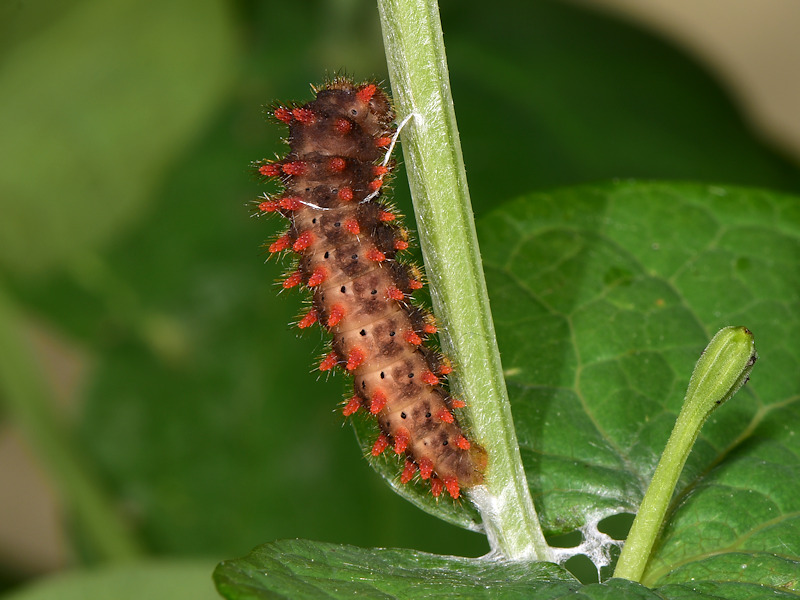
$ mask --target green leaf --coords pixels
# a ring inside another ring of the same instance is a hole
[[[675,600],[790,600],[798,598],[795,593],[767,588],[755,584],[703,581],[690,584],[675,586],[666,586],[657,590],[661,596]]]
[[[797,592],[797,574],[800,567],[800,562],[775,554],[761,553],[729,552],[695,561],[679,566],[659,581],[660,585],[667,584],[658,589],[669,589],[672,582],[702,582],[707,585],[725,586],[733,590],[739,587],[746,589],[747,585],[761,585],[775,589]],[[797,532],[788,527],[784,531],[787,537],[796,536]],[[740,596],[732,594],[724,597],[736,598]]]
[[[768,553],[779,557],[769,578],[761,568],[742,569],[742,581],[794,586],[800,552],[797,517],[800,506],[800,439],[798,309],[800,284],[794,275],[800,264],[800,200],[795,197],[755,190],[657,183],[625,183],[529,196],[506,205],[482,221],[479,230],[498,336],[528,480],[546,531],[559,534],[585,525],[589,515],[635,512],[677,415],[695,360],[715,331],[728,324],[743,324],[753,331],[761,358],[748,385],[709,418],[683,471],[662,538],[642,582],[657,586],[672,571],[694,573],[695,566],[730,552],[741,553],[743,565]]]
[[[504,563],[488,560],[442,556],[401,549],[368,549],[301,540],[273,542],[257,548],[246,557],[221,563],[213,576],[221,594],[230,600],[281,598],[303,599],[364,597],[387,600],[393,598],[558,598],[572,593],[581,586],[569,573],[551,563]],[[531,586],[539,583],[538,593],[531,595]]]
[[[121,563],[89,570],[77,570],[51,576],[4,596],[2,600],[110,600],[141,600],[146,598],[157,600],[213,600],[219,598],[211,582],[212,563],[206,560],[169,560],[163,559],[156,562]]]
[[[162,2],[84,0],[51,9],[47,4],[20,5],[6,16],[28,34],[13,44],[3,44],[0,66],[0,190],[0,266],[24,273],[70,263],[82,254],[106,244],[139,217],[167,168],[219,103],[230,80],[234,50],[232,23],[221,0]]]
[[[763,598],[786,600],[797,597],[789,592],[770,589],[750,583],[693,582],[689,585],[669,585],[654,592],[641,585],[621,579],[613,579],[603,584],[580,585],[568,572],[551,563],[502,562],[486,557],[476,559],[434,555],[403,549],[369,549],[302,540],[288,540],[262,545],[244,557],[223,562],[215,569],[214,578],[219,592],[228,600],[251,600],[289,598],[293,600],[340,599],[362,597],[386,600],[397,599],[487,599],[564,600],[578,598],[589,600],[728,600]]]

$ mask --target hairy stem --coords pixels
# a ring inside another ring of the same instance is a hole
[[[391,83],[399,121],[413,115],[402,131],[403,152],[410,182],[421,246],[429,279],[434,309],[441,326],[443,347],[458,368],[451,382],[454,393],[465,399],[474,437],[488,450],[489,458],[486,485],[473,489],[470,497],[478,505],[494,552],[509,560],[551,559],[533,504],[522,465],[496,342],[474,223],[452,100],[437,1],[433,0],[378,0]]]

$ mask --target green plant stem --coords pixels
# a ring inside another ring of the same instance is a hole
[[[729,399],[746,381],[757,357],[752,333],[744,327],[726,327],[718,332],[705,349],[693,372],[682,408],[640,507],[618,561],[614,576],[639,582],[642,577],[671,500],[680,474],[703,425],[712,411]]]
[[[456,374],[451,381],[454,393],[468,401],[467,413],[474,437],[487,449],[490,456],[485,485],[474,489],[470,496],[481,511],[484,525],[494,552],[504,558],[518,560],[551,559],[534,507],[522,465],[498,351],[474,223],[452,100],[438,8],[436,0],[378,0],[391,83],[399,122],[409,114],[414,117],[402,130],[403,151],[413,199],[420,241],[429,279],[434,308],[440,324],[442,345],[457,367]]]
[[[139,554],[138,546],[111,506],[101,487],[92,475],[53,413],[53,401],[21,326],[23,321],[12,300],[0,288],[0,394],[10,417],[19,428],[50,474],[58,488],[65,512],[74,519],[79,530],[88,542],[91,558],[99,560],[115,560],[133,558]]]

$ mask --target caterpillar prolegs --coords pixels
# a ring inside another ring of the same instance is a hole
[[[280,106],[272,111],[275,117],[289,127],[289,152],[283,159],[259,161],[253,164],[261,176],[279,179],[284,189],[279,194],[259,198],[258,211],[279,214],[289,220],[289,228],[268,246],[271,253],[296,253],[297,267],[282,283],[284,288],[305,287],[312,293],[311,309],[298,321],[301,329],[318,323],[333,335],[331,350],[318,366],[322,372],[338,367],[353,376],[353,394],[342,410],[347,417],[361,409],[375,418],[380,431],[371,452],[376,456],[390,447],[406,460],[399,480],[406,484],[417,477],[429,482],[434,497],[446,490],[455,499],[462,489],[481,484],[486,463],[485,450],[467,438],[454,413],[465,404],[449,395],[441,383],[452,368],[443,356],[426,346],[426,339],[437,331],[433,315],[412,301],[412,293],[423,286],[421,273],[414,265],[399,261],[395,256],[409,247],[408,235],[392,208],[381,201],[382,188],[395,163],[387,161],[395,132],[394,115],[389,96],[374,83],[355,84],[347,78],[337,78],[317,90],[315,99],[300,106]]]

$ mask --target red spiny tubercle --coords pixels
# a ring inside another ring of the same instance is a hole
[[[274,253],[282,251],[288,248],[291,240],[290,235],[287,233],[280,237],[271,244],[268,249],[270,253]]]
[[[401,301],[405,299],[405,294],[397,288],[391,285],[387,290],[387,297],[397,301]]]
[[[372,248],[367,253],[367,258],[374,262],[382,262],[386,260],[386,255],[378,249]]]
[[[460,489],[458,483],[456,479],[452,477],[447,477],[443,479],[443,481],[445,487],[453,499],[457,499],[460,494]]]
[[[352,371],[359,367],[364,361],[366,357],[363,352],[360,348],[354,348],[348,356],[346,367],[346,371]]]
[[[426,458],[423,458],[419,463],[420,474],[422,479],[429,479],[433,472],[434,467],[433,462]]]
[[[421,377],[422,381],[429,385],[434,386],[439,384],[439,379],[436,375],[429,371],[424,371]]]
[[[407,429],[402,428],[397,430],[394,436],[394,450],[396,454],[402,454],[407,450],[410,439],[410,434]]]
[[[314,287],[319,285],[325,281],[326,277],[326,270],[322,267],[318,267],[320,268],[315,269],[308,281],[307,285],[310,287]]]
[[[353,414],[358,411],[361,406],[361,399],[357,396],[349,399],[347,404],[343,410],[343,415],[347,417]]]
[[[377,90],[377,86],[373,84],[369,84],[364,86],[357,92],[357,96],[360,101],[365,104],[369,102],[375,94]]]
[[[416,464],[412,461],[407,459],[404,465],[404,469],[401,475],[400,483],[406,484],[410,482],[413,478],[418,468]]]
[[[290,211],[298,210],[302,205],[301,200],[303,199],[296,197],[290,196],[288,197],[283,197],[278,201],[280,208],[285,210]]]
[[[404,339],[409,343],[413,345],[418,345],[422,344],[422,339],[414,331],[410,330],[404,334]]]
[[[450,423],[454,423],[454,416],[446,409],[442,409],[436,415],[437,419],[443,422]]]
[[[373,456],[378,456],[389,446],[389,442],[388,438],[385,434],[381,433],[373,446],[372,450],[371,452]]]
[[[328,167],[332,172],[338,173],[344,171],[347,167],[347,163],[343,158],[339,157],[334,157],[329,160]]]
[[[445,492],[458,499],[461,489],[481,484],[486,463],[485,450],[467,438],[451,410],[463,407],[464,403],[447,395],[439,379],[452,371],[447,361],[423,346],[427,336],[437,333],[434,317],[413,302],[412,293],[423,287],[421,273],[415,266],[398,261],[398,253],[409,249],[407,231],[397,224],[398,215],[381,200],[382,186],[395,165],[385,153],[395,140],[392,108],[386,94],[373,83],[357,85],[339,78],[318,90],[316,99],[301,106],[274,108],[274,117],[289,126],[291,150],[286,158],[256,163],[261,176],[277,178],[286,190],[273,200],[264,195],[257,205],[260,212],[274,212],[290,220],[290,229],[268,247],[272,253],[291,249],[299,255],[298,268],[283,281],[283,288],[303,285],[313,296],[312,308],[296,324],[302,330],[318,322],[334,334],[333,349],[319,363],[320,372],[340,367],[355,378],[354,392],[341,409],[346,418],[362,410],[377,421],[380,432],[371,452],[375,457],[389,447],[404,459],[400,483],[409,484],[419,470],[420,480],[428,482],[435,498]]]
[[[297,286],[302,280],[302,272],[298,271],[293,272],[288,278],[284,280],[282,284],[283,288],[288,289]]]
[[[348,219],[345,223],[345,229],[350,233],[357,236],[360,232],[360,227],[358,221],[354,219]]]
[[[313,111],[307,109],[301,108],[297,108],[292,111],[292,113],[295,119],[305,125],[313,124],[315,120],[315,116]]]
[[[259,167],[260,174],[269,177],[276,177],[280,175],[282,171],[280,164],[276,163],[268,163]]]
[[[275,212],[280,206],[278,201],[272,200],[264,200],[258,204],[258,209],[263,212]]]
[[[376,415],[384,408],[388,401],[385,394],[382,391],[378,390],[373,395],[371,400],[370,411],[371,414]]]
[[[326,325],[329,328],[336,327],[345,315],[345,311],[343,307],[339,305],[335,305],[331,308]],[[351,364],[348,358],[348,366]]]
[[[303,329],[307,328],[311,326],[318,321],[318,315],[316,311],[312,309],[298,322],[298,328]]]
[[[337,132],[343,135],[349,133],[352,128],[352,123],[348,120],[344,118],[340,118],[336,120],[334,127]]]
[[[327,371],[335,367],[338,362],[338,357],[335,352],[330,352],[321,362],[319,366],[319,371]]]
[[[281,121],[287,124],[291,123],[293,117],[292,112],[290,109],[283,107],[279,107],[274,110],[274,116]]]
[[[285,163],[282,168],[283,172],[288,175],[300,176],[304,175],[307,167],[305,163],[301,161],[294,161],[296,162]]]
[[[293,244],[292,248],[296,252],[301,252],[311,246],[313,242],[313,236],[310,231],[305,231],[300,234]]]

